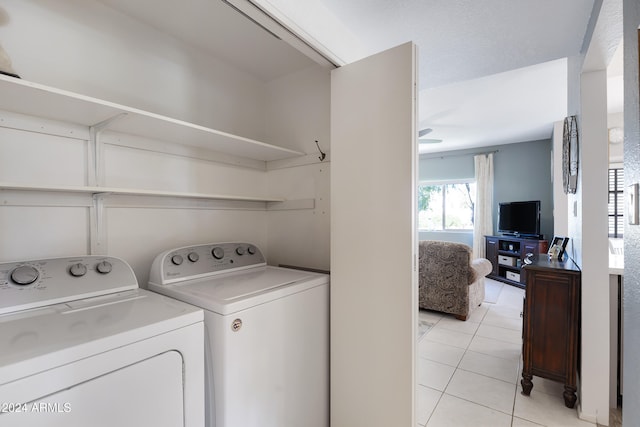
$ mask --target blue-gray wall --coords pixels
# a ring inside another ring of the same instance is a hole
[[[541,200],[541,232],[548,241],[553,237],[553,202],[551,160],[552,140],[544,140],[501,145],[472,149],[420,155],[419,178],[420,182],[475,178],[473,155],[494,151],[494,230],[497,230],[497,211],[498,203],[503,202]],[[472,232],[421,232],[419,234],[420,240],[442,240],[466,243],[472,246],[473,240]]]

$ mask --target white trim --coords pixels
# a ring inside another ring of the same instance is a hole
[[[346,62],[304,30],[273,4],[267,0],[222,0],[266,30],[284,41],[320,65],[328,69],[332,69],[346,64]]]
[[[579,419],[584,420],[590,422],[594,424],[597,424],[597,415],[595,414],[587,414],[583,412],[582,413],[582,408],[581,404],[578,404],[576,409],[577,413]]]
[[[423,180],[419,181],[418,186],[426,185],[442,185],[451,184],[472,183],[476,183],[476,179],[473,177],[468,178],[459,178],[447,180]]]

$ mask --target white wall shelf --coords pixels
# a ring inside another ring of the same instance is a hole
[[[251,159],[265,161],[280,160],[304,155],[304,153],[280,147],[164,116],[90,97],[7,76],[0,75],[0,109],[17,113],[92,127],[118,116],[124,116],[109,125],[110,131],[133,135],[166,142],[194,146]]]
[[[196,199],[235,201],[262,202],[269,203],[281,203],[286,201],[284,199],[228,195],[196,193],[173,192],[139,189],[132,189],[92,186],[46,186],[30,185],[7,183],[0,183],[0,190],[31,191],[65,193],[79,193],[95,195],[129,195],[159,197],[187,198]]]

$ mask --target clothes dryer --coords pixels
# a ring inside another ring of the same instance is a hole
[[[0,425],[13,427],[44,425],[49,427],[124,426],[202,427],[204,423],[204,383],[203,312],[196,307],[141,289],[130,266],[121,259],[103,256],[81,256],[72,258],[43,259],[0,264]]]

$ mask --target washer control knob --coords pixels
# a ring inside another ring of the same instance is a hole
[[[85,275],[87,271],[87,269],[85,265],[81,263],[77,263],[72,265],[71,265],[69,269],[69,273],[74,277],[81,277]]]
[[[106,261],[102,261],[96,265],[96,269],[99,273],[103,274],[107,274],[111,272],[112,270],[112,265],[110,262]]]
[[[212,250],[212,254],[214,258],[219,260],[223,258],[224,256],[224,249],[220,247],[214,247]]]
[[[199,260],[199,256],[198,253],[194,252],[190,252],[188,255],[188,257],[189,261],[193,262],[197,262]]]
[[[240,246],[236,248],[236,251],[237,255],[241,256],[245,254],[245,249],[242,247]]]
[[[251,245],[249,245],[247,249],[247,250],[250,255],[254,255],[256,252],[257,251],[255,246]]]
[[[173,255],[171,258],[171,262],[175,265],[181,265],[183,262],[183,257],[180,255]]]
[[[12,281],[16,284],[23,286],[28,285],[34,283],[38,279],[39,275],[38,270],[32,266],[24,265],[16,268],[12,271],[11,276]]]

